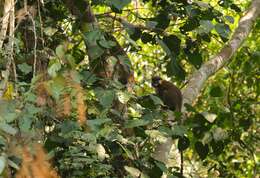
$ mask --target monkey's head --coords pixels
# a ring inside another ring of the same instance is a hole
[[[160,85],[162,80],[159,76],[156,76],[152,78],[152,86],[156,88]]]

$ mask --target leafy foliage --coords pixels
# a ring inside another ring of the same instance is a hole
[[[165,0],[147,0],[133,1],[129,0],[83,1],[44,0],[44,5],[35,0],[27,1],[39,14],[23,17],[15,33],[15,39],[6,39],[6,46],[0,51],[1,89],[4,81],[8,56],[7,41],[15,40],[15,49],[13,53],[15,63],[11,73],[3,96],[0,100],[0,175],[12,177],[16,173],[23,170],[22,158],[18,148],[40,141],[51,158],[53,166],[61,177],[144,177],[161,177],[164,173],[169,177],[187,177],[191,176],[212,177],[252,177],[256,175],[257,167],[256,151],[259,138],[257,132],[259,121],[259,101],[260,87],[259,76],[260,56],[259,21],[241,50],[237,53],[232,62],[209,80],[195,106],[185,106],[189,112],[187,120],[181,121],[184,116],[166,109],[161,100],[154,95],[150,83],[151,76],[158,75],[173,79],[179,87],[194,70],[199,69],[205,61],[228,41],[236,25],[239,14],[246,4],[238,4],[231,0],[213,1],[209,3],[180,0],[173,1]],[[156,160],[153,154],[156,149],[168,136],[177,141],[177,148],[184,153],[184,175],[180,174],[181,166],[176,158],[172,158],[170,166]],[[23,9],[23,2],[17,1],[15,10]],[[86,11],[90,8],[95,17],[86,16]],[[31,35],[34,23],[36,39]],[[126,75],[128,80],[119,78]],[[40,158],[47,156],[41,152]],[[35,39],[38,44],[34,47]],[[52,170],[48,164],[48,170]]]

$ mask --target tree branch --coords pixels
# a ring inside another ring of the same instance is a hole
[[[230,60],[233,55],[238,49],[249,34],[254,23],[260,14],[260,0],[253,0],[250,6],[244,16],[240,19],[239,24],[232,37],[228,44],[223,47],[221,51],[207,62],[197,71],[193,74],[186,87],[183,91],[184,103],[193,104],[207,79],[214,74],[219,70],[225,65],[230,62]],[[153,156],[154,158],[167,164],[168,162],[168,156],[171,149],[175,149],[173,140],[169,137],[166,142],[161,144],[157,147],[156,151]]]
[[[10,11],[12,7],[12,4],[10,0],[5,0],[4,9],[2,21],[2,23],[1,28],[2,26],[0,33],[0,50],[2,47],[3,43],[6,36],[8,26],[9,18]]]
[[[228,63],[230,62],[231,58],[235,52],[239,49],[243,42],[249,34],[254,23],[259,16],[260,14],[260,1],[258,0],[253,0],[250,7],[249,8],[243,17],[240,19],[239,24],[232,37],[228,44],[224,46],[218,54],[214,56],[207,62],[197,71],[192,75],[186,87],[183,91],[183,96],[184,100],[183,103],[192,104],[193,104],[200,92],[208,78],[214,74],[224,66]]]

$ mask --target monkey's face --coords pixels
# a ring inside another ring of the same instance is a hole
[[[152,78],[152,86],[156,88],[161,84],[162,79],[160,77],[156,76]]]

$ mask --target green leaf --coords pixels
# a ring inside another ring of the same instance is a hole
[[[141,39],[143,43],[147,43],[152,41],[153,40],[153,36],[151,34],[144,32],[143,32],[141,36]]]
[[[199,26],[200,24],[198,20],[199,19],[193,18],[189,18],[186,22],[181,28],[180,26],[180,31],[183,33],[185,33],[193,30]]]
[[[100,103],[104,108],[108,108],[111,107],[113,102],[115,98],[115,92],[112,90],[105,90],[105,91],[101,89],[101,90],[96,91],[97,95],[98,98]]]
[[[104,48],[110,49],[111,48],[115,46],[116,46],[116,42],[110,40],[106,40],[104,39],[99,41],[98,40],[98,44]]]
[[[140,170],[137,169],[137,168],[126,166],[124,166],[125,170],[133,177],[139,177],[141,173]]]
[[[64,91],[66,83],[65,85],[65,79],[63,77],[59,76],[58,76],[56,77],[52,80],[49,81],[47,87],[48,90],[54,98],[56,100],[58,100],[63,91]]]
[[[31,125],[33,121],[33,118],[29,117],[26,115],[25,116],[19,119],[19,129],[23,132],[29,132],[31,128]]]
[[[170,49],[168,47],[164,42],[164,41],[157,38],[156,40],[157,42],[162,48],[166,53],[167,54],[167,58],[169,57],[171,59],[168,63],[166,67],[167,67],[167,74],[168,76],[172,76],[173,75],[182,80],[185,80],[185,73],[184,69],[180,66],[177,60],[177,58],[176,54],[172,53]]]
[[[170,22],[169,15],[168,17],[168,12],[162,11],[153,19],[153,20],[157,22],[156,27],[157,28],[164,30],[165,29],[169,26]]]
[[[65,57],[65,52],[64,45],[59,45],[56,49],[55,51],[57,56],[61,59],[63,59],[64,55]]]
[[[13,168],[17,170],[19,170],[19,168],[18,164],[9,159],[8,160],[8,165]]]
[[[167,74],[168,76],[172,76],[173,75],[182,80],[185,80],[185,73],[184,69],[180,66],[175,57],[171,55],[170,58],[171,58],[170,63],[169,61],[166,67],[167,69]]]
[[[100,47],[98,46],[94,46],[96,47],[90,47],[88,51],[89,57],[93,60],[98,58],[102,56],[102,55],[105,51]]]
[[[199,24],[200,22],[200,27],[198,29],[198,33],[201,33],[199,34],[204,33],[210,33],[211,31],[214,27],[214,26],[210,20],[200,20]]]
[[[234,22],[234,18],[231,16],[225,16],[225,19],[231,23],[233,24]]]
[[[88,46],[88,53],[89,57],[93,60],[98,58],[105,52],[103,48],[98,45],[97,42],[101,40],[105,40],[103,33],[99,30],[95,30],[88,32],[84,33],[84,37],[83,35],[87,48]]]
[[[7,157],[2,156],[0,156],[0,176],[2,174],[6,166],[6,161],[7,163],[6,158]]]
[[[31,72],[32,70],[32,66],[31,66],[26,63],[21,63],[23,64],[18,64],[18,68],[25,74],[27,74]]]
[[[228,39],[229,35],[231,32],[230,28],[227,24],[221,23],[217,23],[215,26],[215,28],[217,32],[220,36],[221,38],[222,36],[222,40],[224,39]]]
[[[196,142],[195,145],[195,149],[197,153],[198,153],[201,160],[204,160],[207,156],[209,152],[209,149],[208,144],[203,145],[201,142]]]
[[[163,105],[163,104],[162,100],[158,97],[154,95],[149,95],[152,100],[155,106],[156,105]]]
[[[204,112],[202,113],[201,113],[205,118],[205,119],[211,123],[213,123],[217,117],[217,115],[212,113]]]
[[[119,91],[118,93],[117,91],[117,96],[119,100],[121,103],[125,104],[129,101],[132,96],[131,94],[127,92]]]
[[[113,6],[119,10],[121,10],[132,1],[130,0],[107,0],[108,4]]]
[[[153,121],[149,120],[141,119],[136,119],[134,120],[128,120],[125,124],[125,128],[132,128],[142,126],[144,126],[149,124]]]
[[[108,119],[103,118],[102,120],[101,118],[99,119],[88,120],[88,125],[92,128],[94,128],[94,130],[99,127],[106,123],[112,122],[111,121],[111,119],[106,118]]]
[[[172,127],[172,132],[170,133],[174,136],[179,136],[183,137],[185,133],[186,135],[187,131],[187,128],[184,126],[175,125]]]
[[[190,143],[189,139],[187,137],[183,136],[184,137],[180,137],[178,141],[178,148],[180,151],[184,151],[185,150],[189,147]]]
[[[56,77],[57,76],[57,72],[61,69],[61,63],[57,60],[53,60],[48,68],[48,74],[52,77]]]
[[[210,95],[213,97],[219,97],[223,96],[223,94],[222,89],[218,86],[213,86],[210,91]]]
[[[196,50],[191,51],[193,52],[189,52],[187,53],[188,59],[188,61],[195,67],[197,68],[195,69],[199,69],[202,64],[203,60],[202,62],[202,55],[197,47]]]
[[[211,143],[211,146],[213,150],[213,153],[217,156],[221,154],[222,152],[223,154],[223,151],[225,147],[225,146],[223,141],[214,141],[214,139]]]
[[[8,124],[4,123],[0,123],[0,130],[1,130],[11,135],[15,135],[17,132],[17,130]]]
[[[171,53],[173,53],[177,56],[180,52],[180,50],[181,40],[175,35],[171,35],[169,36],[165,36],[163,39],[163,41],[171,51]]]

